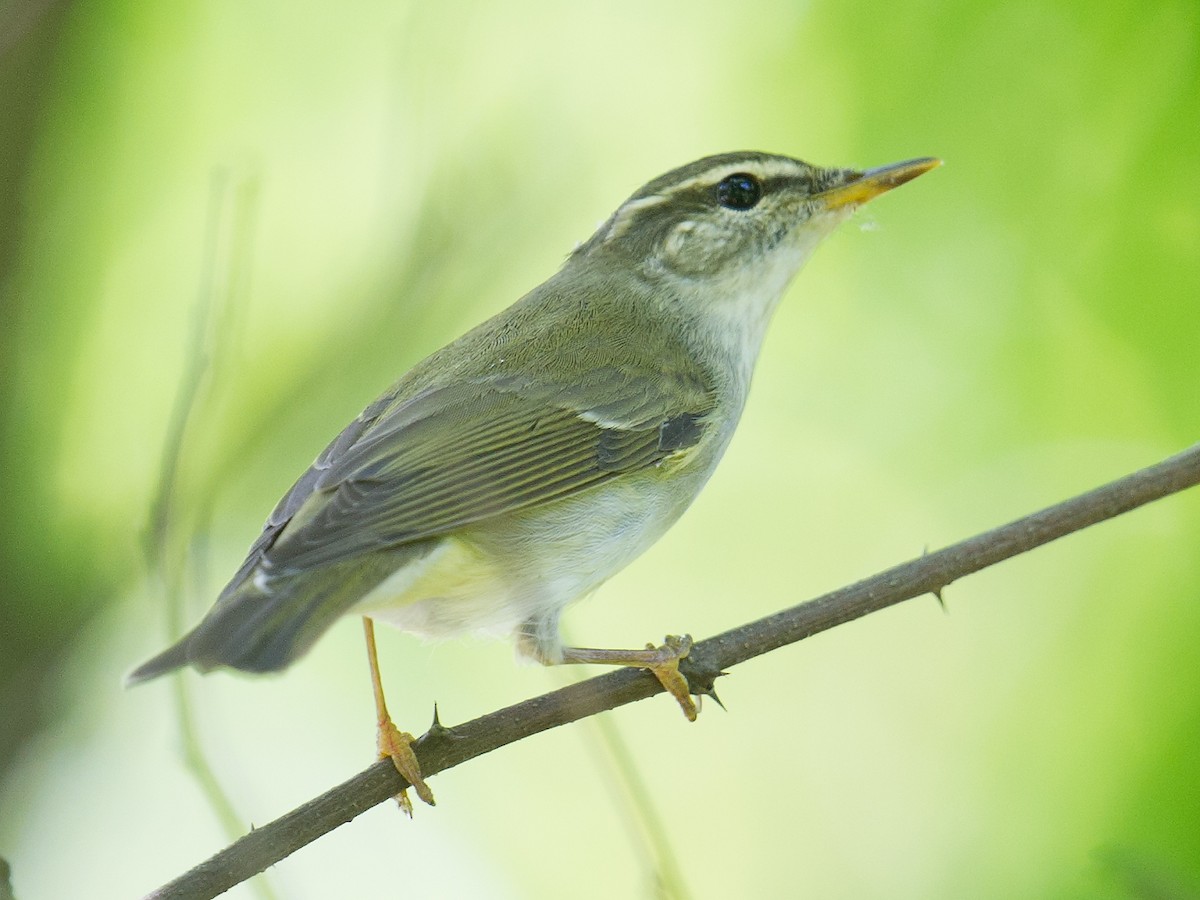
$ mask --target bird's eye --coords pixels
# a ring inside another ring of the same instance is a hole
[[[745,173],[737,173],[726,177],[716,187],[716,197],[720,205],[730,209],[744,211],[752,208],[758,204],[762,195],[762,186],[760,181],[752,175]]]

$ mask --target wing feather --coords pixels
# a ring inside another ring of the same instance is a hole
[[[707,395],[688,397],[690,409],[672,407],[669,392],[659,391],[656,405],[642,388],[625,407],[643,413],[658,407],[657,413],[637,420],[611,421],[620,408],[605,409],[605,418],[561,402],[572,399],[573,390],[529,392],[512,383],[471,382],[421,393],[403,403],[382,405],[368,420],[356,420],[354,438],[339,436],[276,510],[291,518],[259,551],[257,562],[269,574],[287,574],[335,563],[372,551],[433,537],[494,516],[543,504],[654,464],[698,441],[713,400]],[[674,423],[682,415],[697,423],[690,442],[681,446]],[[295,493],[305,487],[309,492],[297,503]]]

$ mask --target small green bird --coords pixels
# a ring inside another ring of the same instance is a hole
[[[181,640],[131,673],[126,683],[138,683],[186,665],[263,672],[283,669],[305,653],[336,619],[348,613],[363,616],[379,718],[379,746],[427,802],[433,802],[405,733],[398,732],[387,713],[375,658],[372,618],[430,638],[474,632],[512,634],[521,652],[545,664],[596,662],[649,667],[694,719],[695,708],[677,667],[691,640],[671,637],[663,647],[624,651],[563,647],[558,622],[565,606],[596,588],[653,544],[696,498],[722,456],[739,420],[766,327],[787,285],[826,235],[859,205],[940,165],[930,157],[865,171],[820,167],[775,154],[736,152],[704,158],[654,179],[626,200],[552,277],[510,307],[417,364],[334,439],[277,505],[243,564],[203,620]]]

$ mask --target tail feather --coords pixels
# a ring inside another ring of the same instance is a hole
[[[190,634],[132,671],[126,675],[123,684],[127,688],[155,678],[185,666],[189,663],[187,648]]]
[[[282,670],[304,654],[326,630],[363,595],[362,587],[332,573],[324,573],[318,581],[310,572],[307,577],[273,584],[267,593],[250,584],[243,592],[215,608],[189,638],[189,662],[203,670],[222,666],[259,673]]]
[[[257,673],[283,670],[303,655],[330,626],[412,555],[391,552],[273,579],[263,588],[252,577],[241,580],[228,595],[222,597],[197,627],[172,646],[131,672],[124,681],[128,687],[190,665],[203,672],[222,666]]]

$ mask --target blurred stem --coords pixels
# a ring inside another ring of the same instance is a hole
[[[166,599],[168,633],[173,641],[181,635],[185,627],[184,592],[186,554],[177,548],[187,546],[177,535],[189,529],[179,511],[180,470],[188,433],[210,379],[212,345],[220,343],[213,327],[226,324],[229,318],[216,312],[230,307],[237,287],[245,287],[249,248],[248,230],[255,193],[241,185],[231,194],[231,175],[224,169],[215,171],[211,187],[199,290],[193,314],[184,369],[172,409],[143,546],[151,578]],[[186,680],[176,674],[172,681],[184,760],[229,840],[238,838],[245,826],[204,753]],[[270,900],[275,896],[264,878],[254,879],[258,895]],[[195,533],[198,522],[206,518],[213,491],[205,491],[203,515],[193,519],[190,530]],[[232,203],[231,225],[226,229],[226,208]],[[197,565],[197,580],[203,581],[203,565]],[[228,230],[228,252],[222,239]]]
[[[181,581],[179,567],[168,562],[172,526],[177,518],[175,511],[178,487],[178,474],[189,423],[193,415],[209,365],[208,336],[215,296],[215,283],[223,204],[228,178],[225,172],[215,173],[210,195],[199,291],[193,314],[184,368],[174,402],[160,460],[159,475],[150,505],[149,524],[144,536],[144,551],[150,570],[158,575],[163,583]],[[173,592],[168,599],[168,628],[174,637],[182,628],[182,605]],[[166,577],[168,570],[175,574],[173,580]]]
[[[622,806],[624,814],[632,820],[642,839],[640,848],[653,872],[658,896],[672,900],[687,900],[690,895],[674,850],[670,843],[667,831],[638,768],[634,757],[616,725],[607,716],[597,716],[592,723],[598,733],[609,763],[621,785],[625,802]],[[577,645],[563,628],[562,634],[565,644]]]
[[[593,723],[600,736],[624,790],[627,812],[636,822],[649,850],[655,872],[658,896],[675,900],[687,900],[690,896],[678,859],[668,838],[668,832],[626,742],[610,717],[602,715],[594,718]]]

